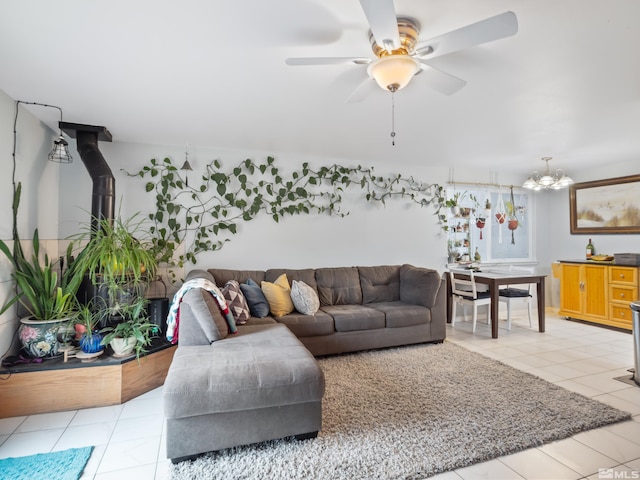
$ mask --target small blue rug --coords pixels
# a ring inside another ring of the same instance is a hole
[[[0,480],[78,480],[81,476],[86,465],[94,448],[93,446],[79,448],[74,448],[66,450],[13,458],[0,459]]]

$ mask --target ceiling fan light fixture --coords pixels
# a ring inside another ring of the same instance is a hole
[[[390,55],[380,58],[371,64],[368,68],[368,72],[382,89],[394,92],[405,87],[419,70],[419,62],[410,56],[401,54]]]

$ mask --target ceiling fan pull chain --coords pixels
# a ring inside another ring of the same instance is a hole
[[[392,126],[390,135],[392,139],[392,146],[395,146],[395,134],[396,136],[395,127],[395,92],[392,91],[391,94],[392,101],[391,118],[391,124]]]

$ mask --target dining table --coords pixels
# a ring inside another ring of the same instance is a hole
[[[536,289],[538,320],[538,328],[539,332],[545,332],[545,281],[546,275],[519,271],[497,270],[474,270],[474,277],[476,284],[483,284],[488,286],[491,299],[490,311],[491,329],[491,334],[492,338],[498,338],[499,310],[499,290],[501,286],[509,285],[532,284],[536,284]],[[447,288],[447,323],[451,323],[452,301],[452,288],[449,275],[445,275]],[[450,269],[457,278],[470,278],[471,269],[464,269]]]

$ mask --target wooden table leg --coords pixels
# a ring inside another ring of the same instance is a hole
[[[446,290],[446,296],[447,302],[446,309],[447,307],[446,314],[446,319],[447,323],[452,323],[452,286],[450,280],[449,274],[447,273],[445,278]]]
[[[545,332],[545,279],[546,278],[542,277],[537,284],[537,304],[538,312],[539,332]]]
[[[492,338],[498,338],[499,311],[499,288],[493,280],[489,285],[490,292],[491,296],[491,328]]]

